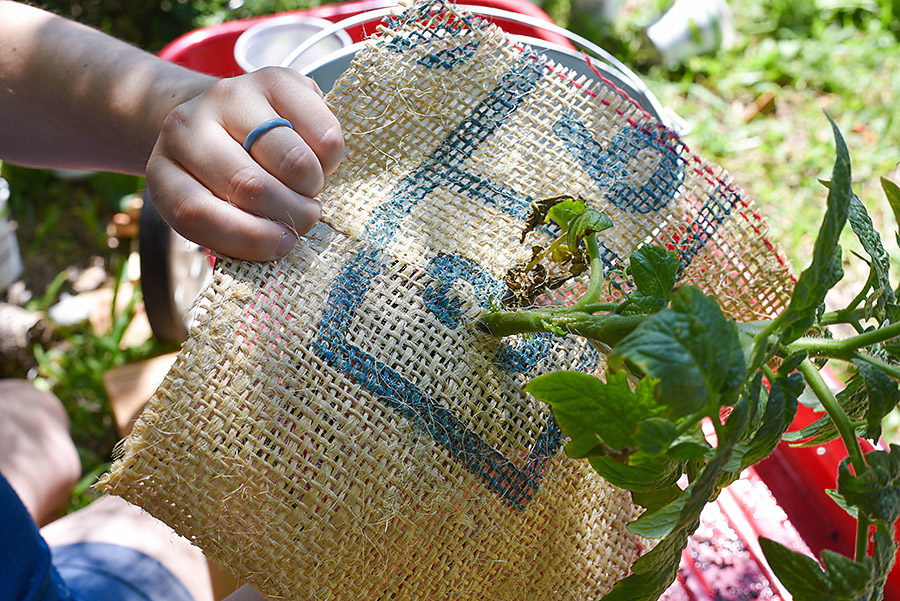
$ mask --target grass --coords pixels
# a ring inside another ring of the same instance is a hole
[[[900,251],[894,242],[895,223],[878,184],[879,175],[900,181],[900,121],[893,101],[900,93],[900,0],[731,0],[739,40],[734,47],[710,56],[691,57],[683,66],[670,69],[650,62],[640,31],[670,4],[665,0],[626,0],[614,25],[598,22],[566,0],[545,0],[544,7],[559,22],[600,43],[635,69],[664,104],[675,110],[691,126],[685,142],[708,160],[726,168],[770,220],[770,235],[799,270],[808,260],[813,238],[824,210],[825,191],[817,180],[829,177],[835,150],[823,111],[829,111],[844,132],[852,157],[856,192],[870,210],[895,264],[900,264]],[[61,181],[43,172],[7,167],[2,167],[14,193],[11,202],[26,266],[26,280],[38,303],[49,304],[69,285],[59,274],[72,264],[84,264],[93,256],[103,257],[114,277],[127,249],[110,249],[105,228],[121,197],[140,188],[138,179],[103,174],[79,183]],[[116,434],[101,380],[103,372],[119,364],[157,352],[152,346],[121,349],[122,326],[130,320],[137,299],[132,299],[131,308],[115,316],[112,330],[98,333],[83,325],[61,332],[62,344],[38,351],[38,379],[62,399],[70,414],[87,475],[82,490],[108,463]],[[853,262],[837,296],[852,298],[867,276]],[[228,13],[222,2],[211,2],[206,21],[218,21]],[[241,17],[258,4],[262,13],[269,4],[246,2]],[[764,111],[754,112],[759,102],[772,97]],[[88,497],[76,497],[76,506]]]
[[[893,15],[900,13],[891,1],[771,0],[759,2],[731,0],[738,40],[734,47],[711,56],[694,56],[676,70],[644,63],[641,75],[664,104],[674,109],[691,127],[685,141],[705,158],[726,168],[769,219],[772,237],[799,271],[808,261],[813,239],[823,212],[826,192],[817,180],[829,178],[835,147],[823,111],[830,113],[843,131],[852,156],[855,190],[874,217],[894,260],[900,258],[892,233],[897,229],[878,182],[879,176],[900,180],[900,125],[894,101],[900,92],[900,47]],[[660,8],[659,3],[626,3],[621,21],[601,35],[614,38],[632,61],[641,61],[639,36],[635,35]],[[837,291],[851,299],[868,274],[847,261],[847,277]],[[754,113],[757,101],[772,98],[764,112]],[[855,246],[848,236],[845,247]]]

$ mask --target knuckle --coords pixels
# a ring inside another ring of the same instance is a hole
[[[300,192],[318,193],[324,183],[324,179],[319,161],[310,149],[304,145],[295,145],[280,158],[279,173],[291,174],[291,179],[302,182]]]
[[[319,88],[318,84],[311,77],[297,73],[295,72],[298,78],[298,82],[314,91],[318,90]]]
[[[289,69],[273,66],[267,66],[258,70],[253,73],[254,77],[259,80],[259,83],[264,87],[271,90],[278,91],[282,90],[284,86],[288,86],[296,82],[296,77],[301,77],[300,75]]]
[[[171,226],[183,236],[189,239],[195,239],[201,223],[203,219],[201,207],[201,203],[191,195],[187,195],[175,200],[171,209],[167,211],[168,215],[163,215],[164,218],[171,217],[167,220]]]
[[[192,115],[192,110],[185,104],[181,104],[169,112],[165,118],[162,125],[161,132],[163,136],[168,137],[178,136],[183,132],[189,129]]]
[[[227,187],[225,194],[225,200],[239,206],[244,206],[248,203],[259,197],[264,193],[266,186],[266,179],[261,168],[255,165],[247,165],[237,170],[229,177]]]
[[[329,174],[335,170],[340,163],[344,155],[345,147],[343,134],[339,122],[334,125],[323,133],[318,141],[319,157],[320,162],[325,173]]]
[[[235,78],[226,78],[218,81],[205,92],[205,96],[206,96],[217,101],[227,101],[233,98],[236,92],[237,84],[236,86]]]

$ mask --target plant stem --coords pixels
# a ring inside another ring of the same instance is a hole
[[[804,359],[799,368],[807,383],[820,401],[839,432],[847,450],[856,475],[860,476],[867,468],[853,427],[848,416],[824,381],[815,365],[808,359]]]
[[[590,261],[590,271],[588,287],[584,294],[571,308],[576,311],[583,311],[585,307],[597,301],[601,297],[604,275],[603,264],[595,234],[592,233],[584,238]]]
[[[803,351],[813,355],[847,359],[853,356],[858,349],[891,339],[900,335],[900,322],[892,324],[851,337],[843,339],[823,339],[807,337],[800,338],[785,347],[787,354]]]
[[[580,309],[586,313],[596,313],[601,311],[610,312],[615,310],[620,304],[614,303],[609,303],[596,302],[587,304]]]
[[[872,274],[870,271],[870,275],[865,284],[860,291],[856,296],[847,306],[843,311],[852,311],[856,309],[860,303],[864,301],[868,293],[872,286],[873,281],[872,278]]]
[[[847,415],[825,383],[816,367],[809,359],[805,359],[801,364],[799,369],[807,383],[814,392],[837,428],[846,447],[856,476],[859,477],[868,469],[856,436],[854,426]],[[862,512],[857,511],[857,526],[855,552],[855,559],[859,561],[868,554],[868,536],[870,521]]]
[[[869,530],[871,523],[868,517],[858,509],[857,514],[857,527],[855,553],[854,559],[857,561],[861,561],[868,553],[868,548]]]
[[[854,309],[850,310],[846,309],[842,310],[824,313],[819,323],[824,326],[846,323],[850,323],[851,324],[865,318],[865,309]]]
[[[494,336],[501,337],[517,334],[550,332],[552,327],[560,328],[569,333],[578,335],[610,346],[614,345],[631,332],[647,318],[643,315],[623,316],[614,314],[594,315],[588,313],[573,311],[562,311],[556,310],[538,310],[486,313],[479,320],[478,327]]]

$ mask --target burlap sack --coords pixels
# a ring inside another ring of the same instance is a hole
[[[763,222],[723,174],[695,158],[678,138],[604,83],[581,80],[506,38],[502,31],[459,13],[454,7],[427,1],[390,20],[327,98],[344,127],[348,153],[323,194],[324,219],[285,260],[262,265],[221,259],[212,283],[199,299],[199,317],[173,368],[123,445],[103,488],[146,508],[260,591],[274,598],[362,600],[403,599],[596,600],[629,570],[645,543],[624,528],[637,513],[627,494],[603,482],[586,464],[565,458],[562,437],[546,407],[520,392],[534,375],[557,369],[599,370],[603,358],[578,343],[541,335],[501,342],[473,331],[471,317],[504,296],[504,273],[529,258],[531,244],[541,231],[519,240],[531,201],[564,193],[593,199],[617,224],[601,238],[606,260],[612,269],[639,243],[655,238],[680,252],[685,276],[720,296],[734,315],[768,314],[782,302],[779,295],[755,297],[747,283],[789,284],[788,272],[763,237]]]

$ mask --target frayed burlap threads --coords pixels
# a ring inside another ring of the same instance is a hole
[[[327,97],[345,130],[347,157],[323,191],[324,219],[284,261],[253,264],[223,259],[199,302],[199,317],[173,368],[126,441],[103,487],[147,509],[198,544],[205,552],[270,597],[297,599],[430,599],[567,600],[597,599],[626,573],[644,544],[624,527],[637,514],[628,495],[600,480],[585,463],[565,459],[560,434],[546,408],[520,391],[529,378],[555,368],[597,372],[603,357],[587,346],[543,335],[499,342],[471,330],[471,317],[503,297],[505,271],[529,257],[531,243],[549,232],[540,230],[519,241],[532,200],[562,194],[582,196],[609,214],[617,225],[601,238],[605,262],[614,269],[638,243],[655,239],[680,252],[684,276],[712,292],[725,292],[733,315],[769,314],[784,302],[781,296],[756,298],[751,284],[789,281],[786,268],[765,240],[763,222],[725,176],[694,157],[677,137],[607,85],[574,77],[453,7],[428,2],[391,19]]]

